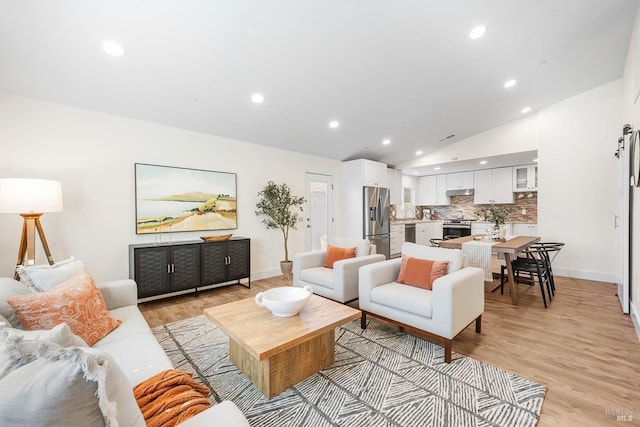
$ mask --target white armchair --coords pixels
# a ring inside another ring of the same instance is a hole
[[[358,299],[358,271],[361,266],[386,260],[383,254],[376,254],[376,247],[366,239],[358,240],[339,238],[335,238],[328,244],[339,247],[357,247],[355,258],[346,259],[335,262],[332,269],[323,267],[326,251],[314,251],[295,254],[293,258],[293,266],[294,286],[299,287],[310,286],[315,294],[343,303],[347,303]]]
[[[477,333],[481,332],[481,316],[484,310],[484,274],[482,269],[471,267],[463,267],[463,255],[461,250],[431,247],[405,242],[402,248],[403,255],[416,258],[434,260],[449,260],[447,274],[435,280],[431,290],[403,284],[396,282],[401,266],[401,258],[394,259],[362,267],[359,271],[359,307],[362,311],[361,328],[366,329],[366,315],[369,314],[444,343],[445,363],[451,363],[452,339],[475,320]]]

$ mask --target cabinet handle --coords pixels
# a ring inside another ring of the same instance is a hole
[[[171,265],[167,264],[167,274],[170,274],[171,273],[170,266]]]
[[[171,273],[175,273],[175,264],[171,264]]]

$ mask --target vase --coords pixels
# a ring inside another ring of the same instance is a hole
[[[291,278],[292,266],[292,261],[281,261],[280,264],[283,279],[289,279]]]
[[[504,224],[502,224],[499,229],[499,238],[501,239],[505,239],[506,235],[506,228]]]

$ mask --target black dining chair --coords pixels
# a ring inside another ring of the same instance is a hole
[[[445,239],[432,238],[431,240],[430,238],[430,243],[432,247],[439,247],[440,243]]]

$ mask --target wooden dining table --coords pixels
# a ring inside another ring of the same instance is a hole
[[[505,259],[508,277],[508,283],[511,295],[512,302],[513,306],[518,304],[518,295],[512,267],[512,260],[516,258],[517,254],[525,250],[535,243],[539,241],[541,237],[535,236],[515,236],[502,242],[492,245],[492,253],[499,254],[503,254]],[[440,243],[438,247],[456,249],[462,249],[462,244],[468,242],[473,241],[477,238],[485,237],[482,235],[473,235],[453,239],[445,240]]]

